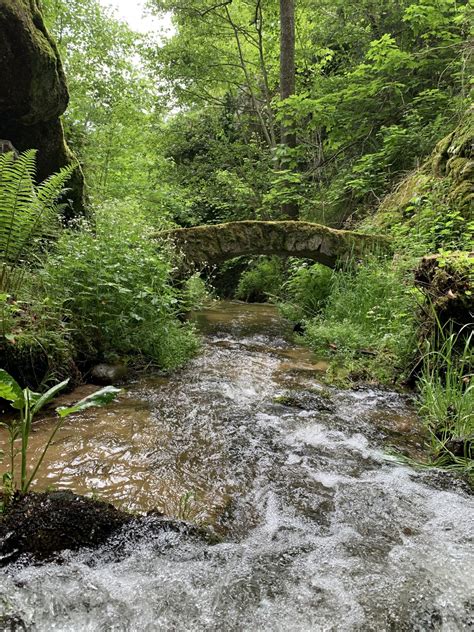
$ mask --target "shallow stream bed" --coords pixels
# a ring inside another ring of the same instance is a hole
[[[395,445],[414,457],[422,451],[423,435],[405,395],[368,389],[345,392],[321,386],[320,377],[325,368],[309,351],[290,342],[283,325],[272,306],[220,303],[193,316],[204,334],[203,353],[173,377],[148,377],[129,385],[124,396],[112,406],[70,418],[56,439],[36,485],[39,489],[58,486],[113,502],[122,508],[143,512],[156,508],[168,514],[212,527],[223,541],[211,546],[176,533],[144,534],[139,542],[126,531],[98,550],[67,554],[62,562],[40,566],[11,565],[1,573],[0,584],[0,630],[117,631],[191,630],[196,631],[370,631],[473,630],[474,593],[473,496],[444,473],[416,471],[395,462],[386,449]],[[33,451],[39,451],[53,422],[46,420],[37,425],[32,440]]]

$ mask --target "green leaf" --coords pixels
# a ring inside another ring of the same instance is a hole
[[[52,387],[47,391],[43,394],[38,397],[30,397],[30,401],[33,402],[32,413],[35,414],[38,412],[48,403],[69,383],[69,379],[67,379]],[[39,394],[33,393],[31,394],[36,396]]]
[[[94,407],[101,407],[106,405],[115,399],[122,389],[119,389],[113,386],[107,386],[79,401],[71,407],[61,407],[56,409],[58,413],[61,417],[65,417],[76,412],[79,412]]]
[[[4,369],[0,369],[0,397],[10,402],[13,407],[17,409],[22,409],[24,405],[24,397],[22,389],[14,379]]]

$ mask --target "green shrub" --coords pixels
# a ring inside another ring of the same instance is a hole
[[[364,357],[364,371],[368,376],[386,380],[387,372],[393,375],[403,367],[407,368],[416,351],[416,311],[418,292],[411,287],[404,278],[403,269],[390,261],[373,259],[360,265],[355,270],[347,269],[334,272],[331,292],[320,315],[308,321],[306,334],[308,342],[317,354],[346,361]]]
[[[143,356],[168,369],[181,365],[197,349],[197,340],[191,327],[179,323],[176,318],[179,308],[180,291],[170,285],[172,268],[169,255],[150,238],[153,230],[146,222],[137,205],[127,202],[122,204],[106,205],[98,209],[94,227],[85,226],[79,231],[66,231],[59,240],[42,273],[46,294],[61,306],[68,317],[76,348],[93,357],[105,358],[115,355]]]
[[[282,260],[277,257],[260,257],[256,261],[251,263],[249,269],[243,272],[240,278],[235,295],[237,299],[244,300],[250,302],[264,302],[271,298],[276,298],[279,294],[284,281],[284,266]]]
[[[181,304],[181,312],[186,313],[192,310],[202,308],[207,300],[209,299],[210,295],[209,291],[204,280],[200,277],[199,273],[195,273],[185,280],[181,294],[180,304]]]
[[[334,272],[328,267],[318,264],[310,264],[296,260],[290,269],[290,276],[283,286],[284,303],[280,304],[280,309],[285,317],[294,321],[298,321],[304,318],[313,317],[323,310],[331,293],[334,279]]]

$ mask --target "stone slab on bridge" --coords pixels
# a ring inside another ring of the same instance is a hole
[[[350,231],[333,229],[323,225],[301,221],[254,221],[248,220],[164,231],[156,235],[157,239],[169,240],[182,253],[185,265],[203,266],[217,264],[229,259],[245,255],[274,255],[306,258],[333,268],[338,260],[353,257],[361,257],[375,251],[389,251],[388,240],[381,236],[364,234]]]

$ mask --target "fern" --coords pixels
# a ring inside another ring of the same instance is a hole
[[[70,166],[62,169],[39,185],[35,186],[36,170],[36,149],[23,152],[17,159],[11,151],[0,156],[0,291],[11,291],[22,275],[17,273],[24,264],[30,262],[38,250],[41,238],[51,234],[58,226],[59,209],[57,202],[74,167]]]

